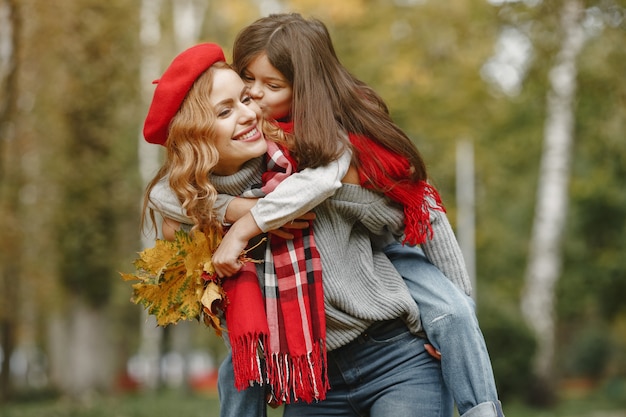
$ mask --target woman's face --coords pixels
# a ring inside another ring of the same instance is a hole
[[[263,112],[263,116],[269,119],[282,120],[289,118],[291,113],[292,97],[292,86],[286,79],[281,72],[276,69],[269,61],[266,54],[263,52],[253,59],[243,72],[242,78],[250,90],[252,96]]]
[[[262,114],[259,107],[252,98],[248,88],[243,82],[237,73],[229,69],[219,69],[214,71],[212,90],[209,101],[216,115],[215,127],[215,143],[219,156],[219,160],[213,171],[219,175],[230,175],[239,171],[244,163],[256,157],[263,155],[267,150],[267,146],[261,130],[261,122]]]

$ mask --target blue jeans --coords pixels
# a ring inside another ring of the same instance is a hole
[[[444,385],[439,361],[431,357],[424,349],[425,340],[410,333],[401,319],[376,323],[354,341],[338,349],[328,352],[329,379],[331,388],[324,401],[308,404],[303,402],[285,405],[284,417],[328,416],[411,417],[451,417],[453,413],[453,405],[452,398]]]
[[[224,331],[224,339],[229,348],[229,353],[220,366],[218,373],[218,394],[220,405],[220,417],[267,417],[265,396],[265,388],[256,384],[244,390],[240,391],[235,388],[234,371],[229,343],[228,342],[228,335]]]
[[[441,363],[444,381],[455,400],[461,417],[504,417],[498,399],[492,367],[483,336],[476,317],[473,300],[463,293],[432,264],[428,260],[420,248],[394,243],[385,248],[385,252],[405,281],[412,296],[418,305],[423,327],[430,342],[442,355]]]
[[[352,416],[367,415],[373,417],[387,417],[391,411],[394,417],[451,417],[453,413],[452,399],[442,380],[440,364],[424,350],[425,340],[409,333],[403,322],[399,320],[377,323],[352,343],[328,353],[329,379],[331,387],[325,401],[310,404],[300,403],[285,405],[283,417],[318,416]],[[234,374],[232,360],[230,353],[220,366],[218,377],[218,389],[220,404],[220,417],[266,417],[265,390],[256,384],[240,392],[234,386]]]

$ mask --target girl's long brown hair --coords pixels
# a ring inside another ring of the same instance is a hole
[[[338,60],[328,29],[321,21],[314,19],[307,20],[297,13],[269,15],[254,22],[238,34],[233,49],[233,67],[241,76],[253,59],[265,52],[271,64],[282,73],[292,85],[293,92],[292,113],[295,140],[290,144],[300,168],[322,166],[338,157],[337,141],[347,142],[343,133],[347,132],[366,136],[394,152],[407,158],[412,167],[410,181],[427,180],[427,170],[421,155],[411,140],[393,121],[383,100],[375,91],[352,75]],[[354,162],[358,165],[359,155],[354,154]],[[379,164],[383,173],[385,167]]]

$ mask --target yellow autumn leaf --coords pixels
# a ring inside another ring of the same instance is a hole
[[[202,297],[201,302],[203,306],[205,324],[209,325],[215,329],[216,333],[220,336],[223,329],[220,325],[220,321],[217,312],[216,307],[223,308],[226,298],[225,292],[221,286],[215,282],[211,281],[207,283],[207,284]]]
[[[138,271],[143,271],[157,279],[162,275],[164,271],[177,253],[176,242],[174,241],[160,240],[160,239],[155,242],[155,246],[140,252],[139,257],[134,263],[135,266]]]
[[[179,230],[174,241],[157,240],[154,247],[142,251],[134,263],[136,270],[135,274],[122,273],[122,278],[127,281],[139,281],[133,285],[133,302],[143,305],[157,320],[158,325],[163,326],[176,323],[181,320],[192,320],[200,317],[203,312],[203,306],[201,301],[208,283],[203,277],[212,270],[211,257],[220,241],[219,237],[208,237],[203,233],[195,231],[190,234]],[[218,283],[208,282],[220,288],[218,292],[222,291]]]
[[[225,297],[224,291],[221,286],[214,282],[209,282],[206,287],[201,298],[202,305],[212,311],[214,311],[214,302],[221,302]]]

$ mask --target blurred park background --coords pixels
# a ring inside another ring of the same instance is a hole
[[[537,411],[510,415],[578,415],[585,410],[626,410],[626,0],[231,0],[0,0],[0,400],[1,416],[110,416],[204,415],[215,407],[215,372],[225,352],[223,342],[199,322],[186,322],[163,329],[130,301],[131,285],[122,281],[118,272],[132,272],[136,253],[155,241],[139,231],[140,206],[144,185],[155,172],[162,156],[159,147],[142,142],[141,129],[155,80],[178,52],[200,41],[218,42],[229,56],[236,32],[257,18],[273,12],[294,11],[323,20],[328,25],[343,63],[384,97],[396,121],[413,138],[428,163],[433,182],[439,187],[474,279],[478,315],[489,348],[503,403]],[[122,395],[133,394],[132,401],[113,413]],[[166,390],[170,396],[158,401],[154,394]],[[192,402],[185,393],[205,393]]]

